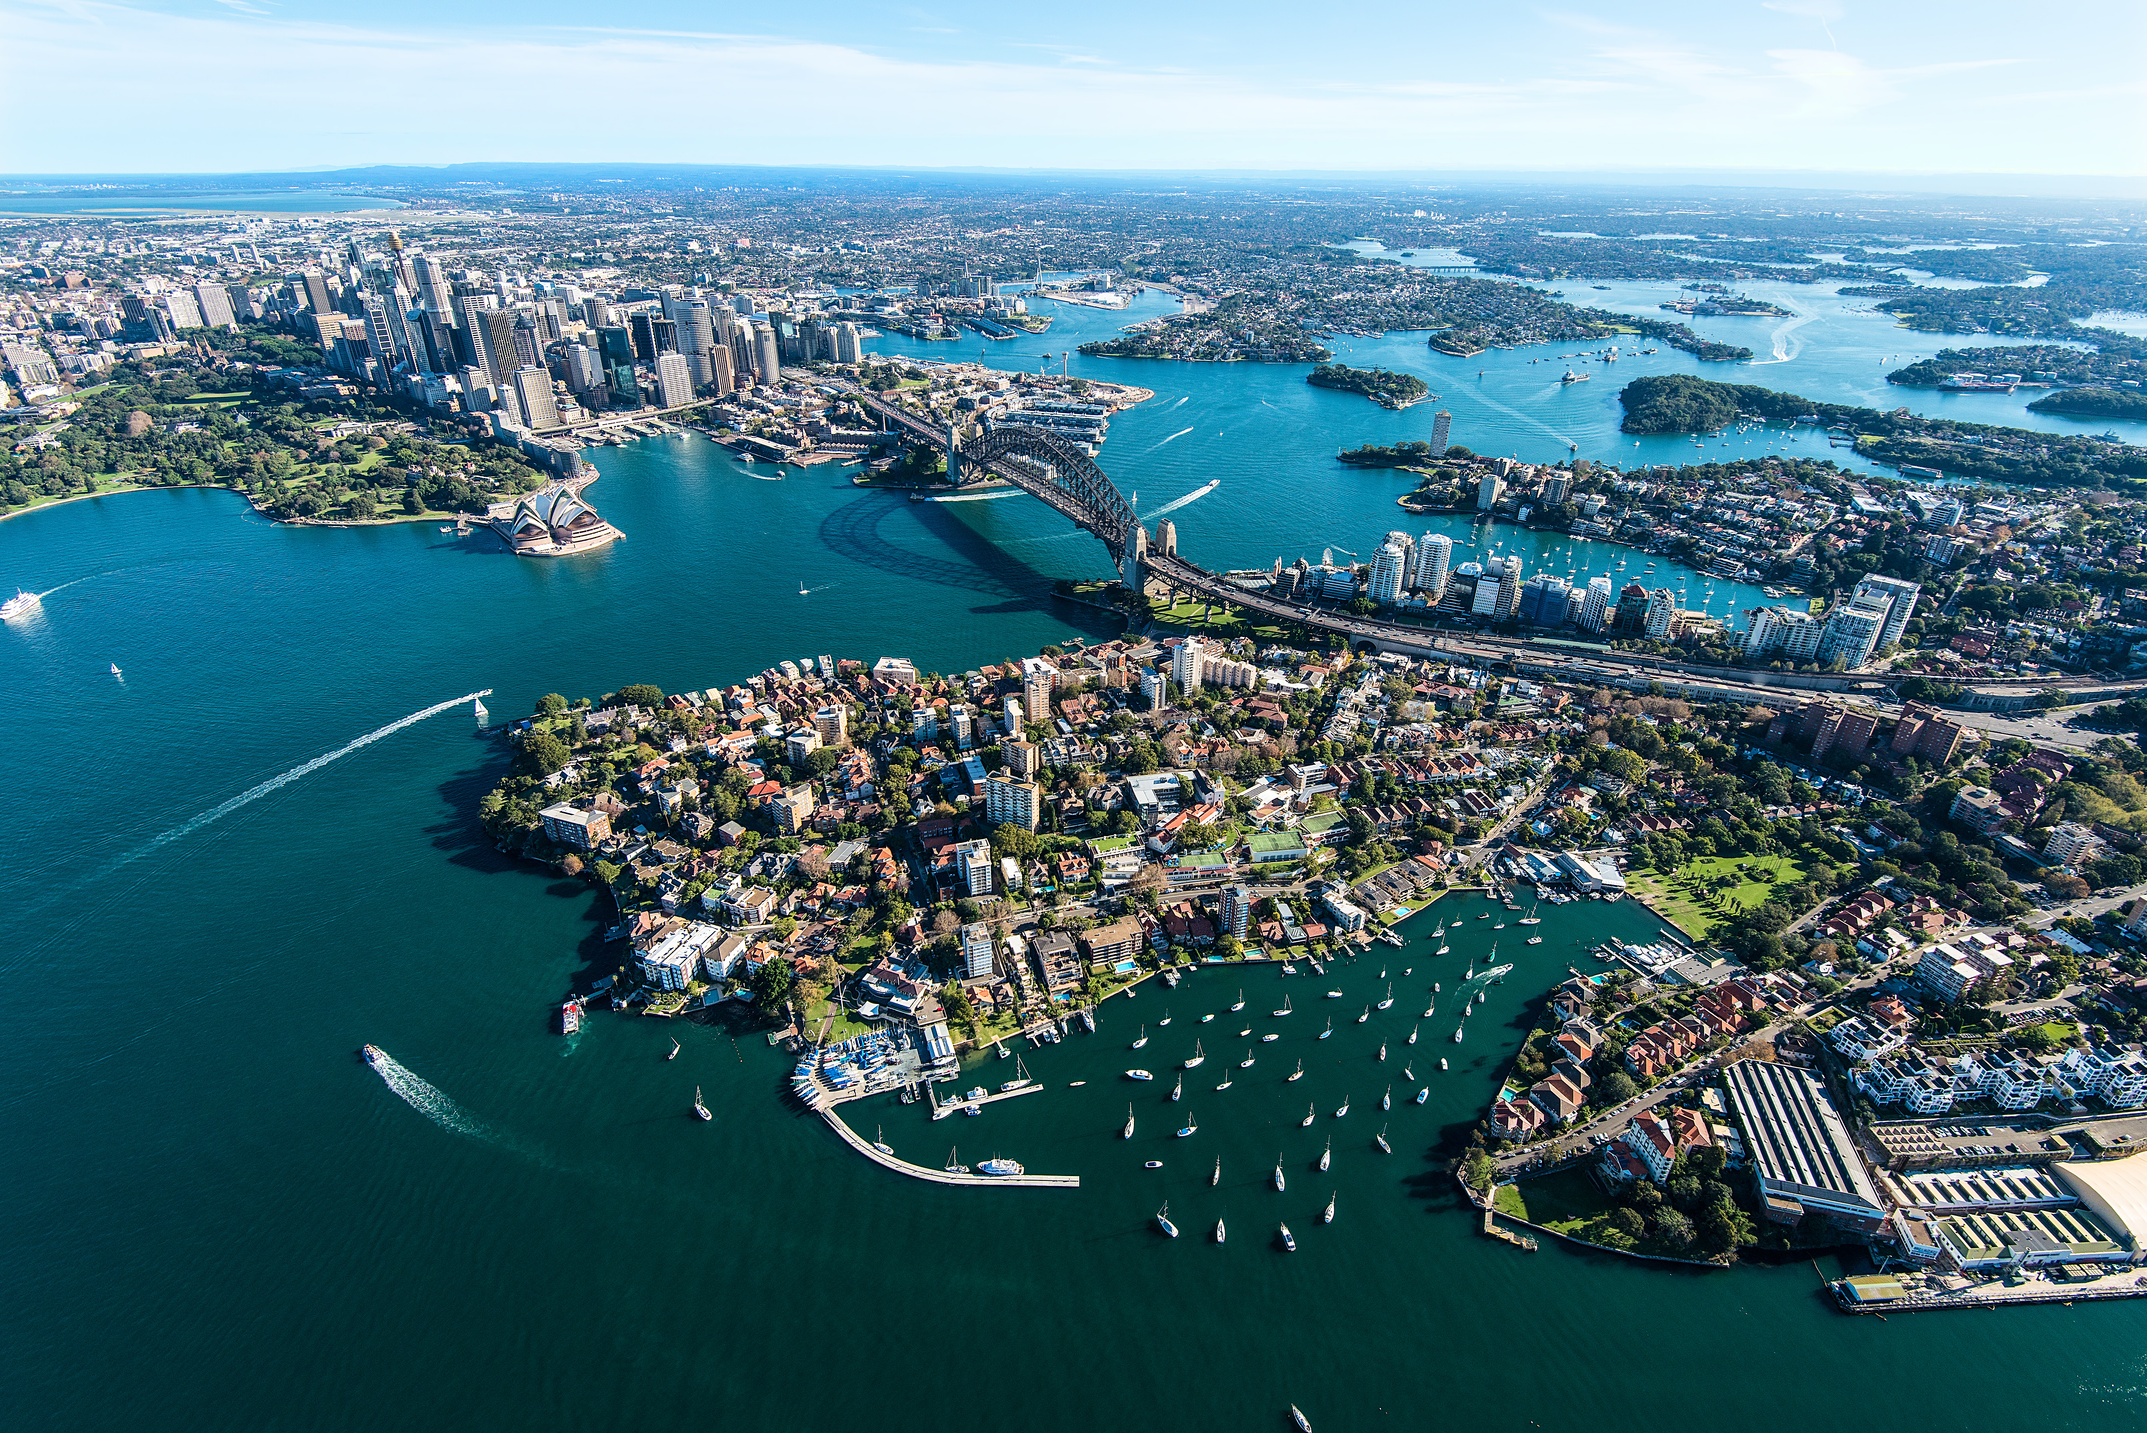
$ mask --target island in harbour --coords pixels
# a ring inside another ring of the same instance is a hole
[[[1378,368],[1360,369],[1337,363],[1325,363],[1317,366],[1307,375],[1306,382],[1315,386],[1362,394],[1382,406],[1398,410],[1423,400],[1431,394],[1428,384],[1416,376]]]

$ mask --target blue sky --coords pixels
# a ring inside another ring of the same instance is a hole
[[[190,172],[518,160],[1007,167],[1452,170],[1732,169],[2136,175],[2147,169],[2147,6],[2133,0],[1857,4],[1854,0],[1723,0],[1629,4],[1281,3],[867,4],[753,7],[655,2],[617,9],[539,0],[331,5],[312,0],[0,0],[0,172]]]

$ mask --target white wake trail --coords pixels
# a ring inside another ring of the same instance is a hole
[[[1145,452],[1152,452],[1172,441],[1194,431],[1192,426],[1169,435],[1152,446]]]
[[[274,791],[358,750],[417,723],[492,693],[492,689],[482,689],[423,709],[364,735],[333,751],[317,757],[261,783],[151,840],[106,868],[106,873],[187,835]]]
[[[1213,491],[1220,486],[1221,480],[1216,478],[1200,488],[1169,503],[1144,516],[1142,521],[1151,521],[1182,508]]]
[[[1172,410],[1183,406],[1190,401],[1190,395],[1184,395],[1174,404],[1170,406]]]
[[[378,1063],[371,1066],[386,1085],[412,1107],[445,1129],[475,1139],[489,1141],[493,1138],[483,1125],[444,1093],[382,1052]]]
[[[1789,336],[1797,329],[1811,322],[1818,315],[1812,314],[1797,314],[1776,328],[1770,335],[1773,357],[1754,361],[1748,366],[1759,366],[1790,361],[1800,354],[1804,345],[1801,340],[1791,340]]]

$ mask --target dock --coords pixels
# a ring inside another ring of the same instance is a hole
[[[932,1118],[935,1122],[959,1112],[971,1105],[980,1106],[994,1102],[1042,1092],[1044,1088],[1040,1083],[1034,1083],[1017,1089],[991,1093],[974,1100],[955,1098],[946,1103],[941,1103],[933,1096]]]
[[[904,1175],[944,1185],[1079,1188],[1080,1176],[1044,1175],[1029,1174],[997,1176],[951,1173],[945,1170],[922,1167],[885,1154],[853,1132],[832,1109],[821,1111],[822,1117],[845,1142],[877,1164]]]
[[[1518,1234],[1495,1223],[1493,1209],[1487,1205],[1482,1210],[1482,1229],[1485,1234],[1504,1241],[1528,1252],[1535,1252],[1539,1249],[1538,1241],[1532,1236]]]

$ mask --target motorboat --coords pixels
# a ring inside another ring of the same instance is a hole
[[[1302,1059],[1299,1060],[1296,1070],[1286,1078],[1286,1082],[1294,1082],[1303,1077]]]
[[[1075,1088],[1084,1087],[1088,1082],[1084,1080],[1069,1081],[1069,1088]]]
[[[1215,1018],[1215,1014],[1211,1012],[1202,1016],[1199,1023],[1207,1023],[1212,1022]]]
[[[1308,1110],[1307,1114],[1301,1122],[1301,1127],[1310,1127],[1314,1122],[1316,1118],[1316,1113],[1315,1108],[1312,1104],[1308,1103]]]
[[[695,1114],[702,1121],[712,1121],[712,1114],[703,1101],[701,1087],[697,1085],[692,1107]]]
[[[1279,1033],[1273,1032],[1269,1032],[1261,1037],[1262,1043],[1273,1043],[1280,1039]]]
[[[1148,1038],[1145,1033],[1145,1025],[1141,1025],[1141,1032],[1138,1038],[1131,1044],[1130,1048],[1138,1050],[1145,1047],[1148,1042]]]
[[[1151,1170],[1160,1169],[1164,1166],[1161,1160],[1150,1160],[1144,1162],[1144,1168]]]
[[[1344,1117],[1348,1114],[1350,1107],[1349,1097],[1345,1096],[1345,1100],[1341,1105],[1337,1107],[1334,1113],[1334,1117],[1338,1119]]]
[[[388,1059],[385,1052],[375,1045],[368,1043],[362,1047],[362,1055],[368,1066],[377,1069]]]
[[[1428,1100],[1429,1090],[1428,1086],[1420,1089],[1415,1098],[1415,1102],[1420,1105],[1424,1104]]]
[[[1449,1067],[1447,1059],[1442,1057],[1439,1063],[1439,1067],[1442,1072],[1447,1071]]]
[[[1278,1237],[1285,1252],[1296,1252],[1296,1242],[1286,1223],[1279,1223],[1278,1228]]]
[[[1183,1068],[1188,1070],[1196,1068],[1203,1064],[1205,1059],[1204,1052],[1199,1041],[1196,1038],[1196,1052],[1194,1056],[1189,1058],[1183,1062]]]
[[[1013,1160],[999,1157],[995,1157],[980,1163],[976,1170],[982,1174],[1001,1177],[1024,1174],[1024,1166]]]
[[[1125,1072],[1126,1078],[1143,1082],[1152,1081],[1154,1077],[1151,1072],[1141,1069],[1130,1069]]]

